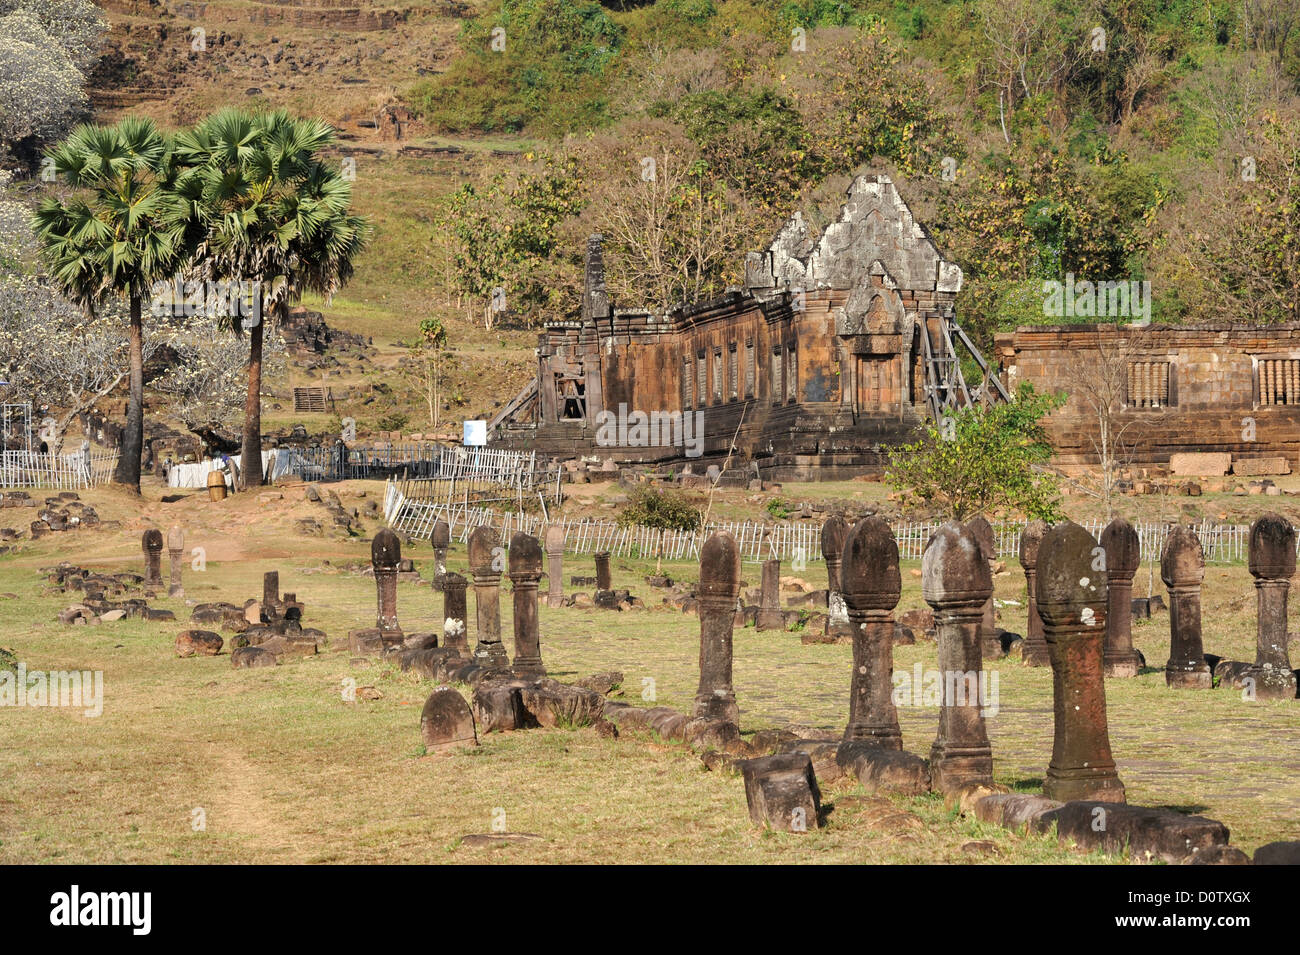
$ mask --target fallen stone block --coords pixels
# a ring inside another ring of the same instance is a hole
[[[605,699],[599,692],[581,687],[564,684],[552,679],[543,679],[538,684],[520,687],[520,698],[522,705],[537,726],[549,728],[560,726],[588,726],[602,718]]]
[[[820,794],[811,759],[805,753],[790,753],[738,761],[736,765],[741,769],[750,817],[754,823],[779,831],[803,833],[820,826]]]
[[[847,741],[841,744],[837,752],[837,760],[842,769],[857,779],[867,792],[892,792],[908,795],[921,795],[930,791],[930,776],[928,760],[900,750],[886,750],[868,741]]]
[[[1196,865],[1248,865],[1252,864],[1251,858],[1238,848],[1226,845],[1215,845],[1202,850],[1184,860],[1183,864]]]
[[[1095,801],[1074,801],[1041,815],[1034,825],[1035,831],[1048,832],[1055,824],[1059,840],[1072,842],[1086,849],[1097,849],[1110,853],[1120,853],[1127,847],[1133,860],[1156,858],[1168,863],[1180,863],[1198,852],[1216,845],[1227,845],[1229,830],[1220,822],[1200,816],[1189,816],[1170,810]]]
[[[1232,471],[1233,475],[1250,476],[1285,475],[1292,473],[1288,461],[1285,457],[1263,457],[1234,460],[1232,464]]]
[[[1253,859],[1255,865],[1300,865],[1300,841],[1277,841],[1259,847],[1255,852]]]
[[[1065,804],[1040,795],[1009,793],[997,793],[990,795],[986,795],[976,801],[974,807],[974,814],[978,820],[1001,825],[1011,830],[1034,824],[1044,813],[1061,808]]]
[[[1232,454],[1224,452],[1182,452],[1171,454],[1169,463],[1170,473],[1177,477],[1221,477],[1227,474],[1232,465]]]
[[[471,709],[478,728],[484,734],[492,732],[507,732],[530,727],[530,717],[521,700],[521,688],[525,685],[524,681],[505,681],[495,680],[481,682],[475,687],[472,697]]]
[[[270,667],[278,665],[279,661],[275,654],[258,646],[250,646],[236,649],[231,654],[232,668],[247,668]]]
[[[205,655],[214,656],[220,653],[223,645],[223,638],[214,632],[191,629],[183,631],[177,636],[175,644],[177,656],[183,658],[198,655]]]

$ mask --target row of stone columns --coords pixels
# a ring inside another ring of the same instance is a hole
[[[1252,680],[1257,697],[1294,699],[1297,685],[1287,649],[1287,607],[1290,579],[1296,568],[1295,529],[1279,514],[1268,513],[1255,520],[1249,535],[1249,570],[1255,580],[1257,595],[1257,643],[1255,664],[1243,667],[1236,677]],[[1201,620],[1201,592],[1204,576],[1204,553],[1197,534],[1181,524],[1170,531],[1161,554],[1161,578],[1169,592],[1170,654],[1165,667],[1166,684],[1172,688],[1200,689],[1212,687],[1213,675],[1205,657]],[[1140,565],[1140,541],[1136,530],[1123,518],[1116,518],[1100,533],[1101,563],[1108,583],[1107,621],[1103,668],[1106,677],[1132,677],[1138,673],[1140,658],[1132,644],[1131,615],[1133,578]],[[1039,573],[1039,549],[1048,527],[1035,520],[1023,531],[1019,553],[1029,595],[1028,629],[1021,658],[1029,665],[1051,665],[1036,599]]]
[[[1102,667],[1108,581],[1104,569],[1092,570],[1100,546],[1084,528],[1068,523],[1047,530],[1040,542],[1040,584],[1037,601],[1054,674],[1054,746],[1043,790],[1050,798],[1123,801],[1124,795],[1109,748]],[[941,791],[968,784],[993,782],[993,760],[984,720],[985,615],[993,590],[987,545],[978,526],[948,522],[934,534],[922,559],[922,591],[934,612],[944,690],[937,734],[929,755],[932,786]],[[902,738],[893,697],[893,613],[901,594],[898,547],[889,524],[874,515],[858,521],[845,533],[837,571],[853,638],[853,664],[845,741],[864,742],[888,750],[902,750]],[[723,531],[710,537],[701,552],[699,607],[701,625],[700,676],[694,715],[737,720],[738,710],[732,679],[732,632],[740,569],[739,549],[733,537]]]

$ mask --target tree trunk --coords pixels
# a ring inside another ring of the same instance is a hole
[[[263,336],[264,322],[258,321],[250,330],[250,352],[248,366],[248,384],[245,406],[245,419],[241,452],[241,466],[242,486],[247,489],[263,485],[263,473],[261,465],[260,394],[262,376]]]
[[[119,455],[112,480],[113,483],[128,487],[138,494],[140,490],[141,461],[143,446],[143,356],[142,301],[140,296],[132,295],[129,304],[129,395],[126,422],[119,448]]]

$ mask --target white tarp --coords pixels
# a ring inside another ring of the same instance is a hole
[[[176,464],[172,465],[168,473],[168,486],[176,488],[207,488],[208,475],[214,470],[224,470],[226,485],[233,490],[233,478],[229,470],[224,468],[224,462],[220,459],[207,459],[201,462]],[[274,451],[263,451],[261,455],[263,474],[274,455]],[[236,466],[242,467],[240,454],[231,457]]]

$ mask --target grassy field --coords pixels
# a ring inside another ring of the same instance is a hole
[[[421,756],[418,711],[433,684],[379,663],[353,665],[346,650],[346,630],[373,619],[374,584],[347,568],[368,558],[367,541],[297,537],[292,521],[320,511],[293,486],[264,501],[251,494],[213,505],[196,495],[168,505],[147,489],[143,506],[107,490],[85,496],[120,527],[53,535],[0,558],[4,644],[31,670],[102,669],[106,688],[102,717],[60,708],[8,708],[0,771],[10,783],[0,795],[0,862],[338,862],[523,861],[608,862],[1114,862],[955,816],[937,798],[889,799],[861,795],[854,783],[827,787],[828,827],[809,836],[765,833],[751,828],[739,779],[706,771],[687,749],[646,739],[602,740],[590,731],[538,730],[485,737],[478,749],[446,757]],[[1200,812],[1223,821],[1245,851],[1275,839],[1300,838],[1297,816],[1300,720],[1295,704],[1245,703],[1233,692],[1176,693],[1165,688],[1161,671],[1149,668],[1136,679],[1107,683],[1112,744],[1131,802]],[[265,670],[232,670],[228,657],[177,659],[172,644],[189,611],[182,601],[154,601],[177,612],[178,623],[123,622],[68,628],[54,618],[73,596],[50,593],[38,569],[64,558],[97,569],[140,570],[139,532],[177,522],[187,527],[188,546],[204,548],[206,570],[185,572],[189,602],[259,596],[261,572],[278,568],[282,587],[306,603],[306,623],[328,631],[331,645],[319,656]],[[625,698],[637,703],[652,680],[657,703],[689,710],[697,679],[698,624],[694,616],[654,607],[626,614],[542,607],[542,652],[550,673],[563,681],[610,668],[625,673]],[[850,647],[800,644],[798,634],[746,630],[736,634],[735,682],[744,733],[791,724],[840,731],[847,716]],[[1037,791],[1051,752],[1051,673],[1004,660],[997,665],[1000,711],[989,723],[998,782],[1021,791]],[[1241,660],[1253,654],[1254,592],[1244,566],[1209,568],[1203,606],[1206,649]],[[426,585],[402,584],[398,613],[406,630],[437,629],[442,599]],[[899,708],[906,749],[927,755],[938,721],[934,707]],[[489,832],[502,811],[509,831],[538,834],[542,840],[492,850],[459,844],[464,835]],[[1162,665],[1168,650],[1167,615],[1136,624],[1135,641],[1150,663]],[[996,578],[997,597],[1022,603],[1002,610],[1007,629],[1023,630],[1023,578],[1016,570]],[[652,603],[659,597],[642,580],[647,564],[615,559],[614,579]],[[935,665],[934,644],[896,647],[895,669]],[[917,564],[905,565],[901,611],[922,605]],[[378,690],[380,698],[348,704],[341,691],[347,678]],[[380,493],[378,484],[340,487],[349,507]],[[564,574],[593,574],[590,560],[567,559]],[[408,552],[428,576],[431,550],[421,545]],[[672,576],[692,582],[695,566],[669,565]],[[510,599],[503,590],[503,628],[510,647]],[[451,566],[464,571],[464,548],[456,546]],[[745,565],[746,585],[757,585],[757,565]],[[804,576],[821,586],[821,567],[814,564]]]

